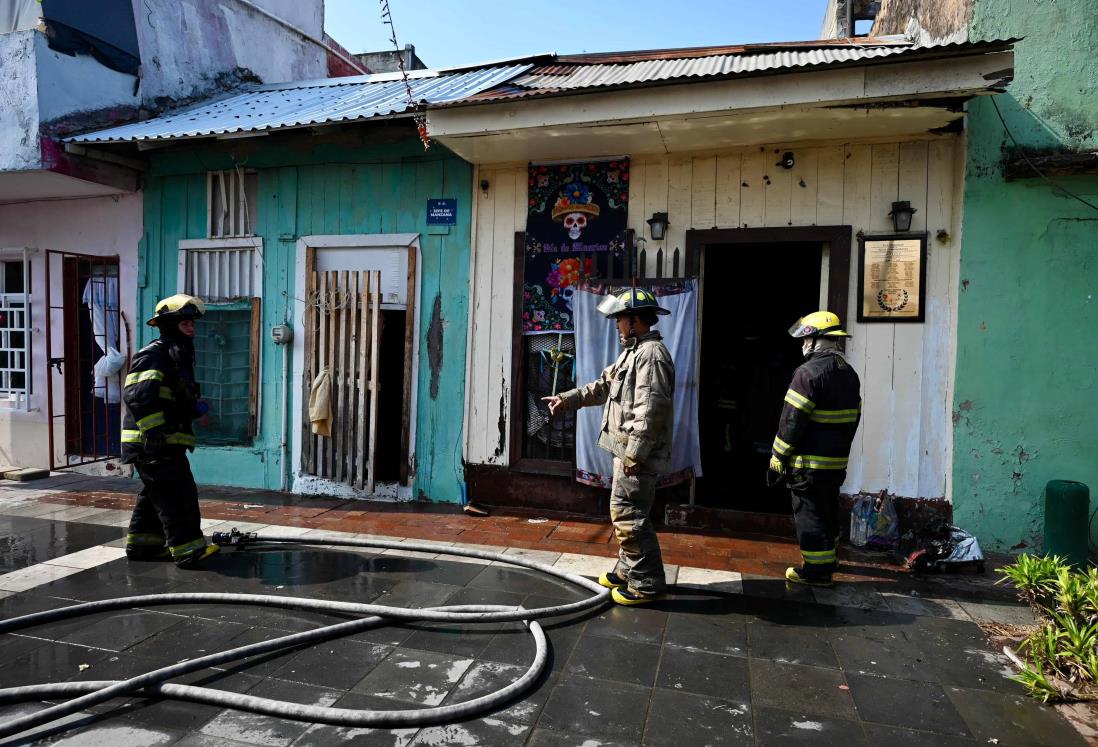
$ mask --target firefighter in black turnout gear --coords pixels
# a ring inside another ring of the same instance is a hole
[[[859,423],[861,411],[860,379],[841,353],[841,339],[849,336],[842,328],[840,318],[829,311],[818,311],[799,319],[788,332],[795,338],[803,340],[802,351],[806,360],[795,372],[785,396],[785,402],[772,448],[768,478],[770,484],[783,480],[791,491],[796,533],[802,556],[802,566],[787,568],[785,576],[789,582],[828,587],[837,564],[836,548],[839,536],[838,499],[840,487],[845,480],[850,448]]]
[[[194,376],[194,322],[206,312],[203,301],[180,293],[156,304],[155,315],[146,323],[159,329],[161,337],[140,350],[133,358],[123,391],[122,462],[135,465],[143,484],[130,521],[126,542],[126,554],[132,560],[173,560],[180,568],[191,568],[219,550],[217,546],[207,544],[200,525],[200,513],[196,487],[186,454],[196,446],[191,422],[202,415],[205,404],[199,401],[199,389]]]

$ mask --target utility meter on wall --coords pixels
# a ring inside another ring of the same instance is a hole
[[[276,345],[282,345],[290,343],[293,338],[293,330],[287,325],[281,324],[271,328],[271,336]]]

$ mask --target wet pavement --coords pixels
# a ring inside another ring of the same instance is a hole
[[[1025,697],[966,610],[1005,607],[994,614],[1021,618],[1021,612],[998,598],[931,598],[841,583],[831,592],[789,591],[776,579],[684,566],[676,569],[672,599],[648,608],[607,607],[545,622],[552,650],[547,671],[526,695],[472,721],[436,727],[384,730],[316,725],[173,700],[119,699],[1,744],[221,745],[639,745],[771,744],[930,745],[1070,745],[1086,743],[1057,713]],[[287,595],[415,607],[466,604],[545,606],[581,599],[586,593],[552,577],[508,565],[466,561],[429,552],[329,549],[315,547],[252,549],[214,556],[200,572],[186,572],[164,563],[129,563],[120,552],[124,510],[103,505],[88,515],[0,485],[0,619],[95,599],[192,590]],[[184,676],[178,682],[298,702],[349,708],[403,709],[461,702],[497,689],[519,677],[533,659],[534,643],[521,624],[447,625],[417,623],[387,626],[328,642],[254,658]],[[0,636],[0,687],[60,681],[120,679],[196,656],[346,620],[337,615],[246,606],[178,605],[95,615]],[[590,575],[601,558],[513,548],[511,552]],[[268,526],[263,531],[320,540],[332,530]],[[0,705],[0,719],[46,707],[43,703]]]

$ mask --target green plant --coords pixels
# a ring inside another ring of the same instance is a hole
[[[1060,613],[1055,615],[1056,624],[1059,628],[1060,635],[1058,639],[1059,649],[1056,656],[1065,663],[1066,673],[1072,681],[1096,679],[1088,671],[1088,661],[1094,658],[1098,649],[1098,623],[1081,621],[1066,614]]]
[[[1052,589],[1056,604],[1056,609],[1069,618],[1074,619],[1082,617],[1087,607],[1087,599],[1088,583],[1086,574],[1073,572],[1070,568],[1063,567],[1057,569],[1056,581]]]
[[[1019,674],[1010,677],[1025,686],[1029,695],[1046,703],[1052,700],[1059,700],[1062,696],[1061,692],[1052,685],[1039,667],[1032,668],[1026,664]]]
[[[996,570],[1004,576],[996,583],[1011,582],[1018,589],[1022,597],[1041,612],[1048,615],[1050,598],[1055,592],[1060,572],[1068,569],[1065,559],[1060,556],[1044,556],[1022,555],[1012,564]]]
[[[1064,633],[1051,623],[1047,623],[1033,632],[1022,643],[1020,648],[1028,652],[1029,656],[1038,667],[1046,667],[1058,674],[1062,674],[1059,669],[1059,654]]]
[[[1031,604],[1042,620],[1041,624],[1030,633],[1019,647],[1026,652],[1026,661],[1014,659],[1021,672],[1012,678],[1025,686],[1029,694],[1045,702],[1056,700],[1096,699],[1098,692],[1098,568],[1075,569],[1058,556],[1046,557],[1023,555],[1014,563],[998,570],[1003,576],[998,583],[1009,581],[1018,591],[1019,596]]]

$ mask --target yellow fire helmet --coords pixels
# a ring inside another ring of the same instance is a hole
[[[625,313],[645,308],[651,309],[658,315],[670,315],[670,310],[660,307],[655,296],[650,290],[643,288],[630,288],[615,294],[608,295],[599,303],[597,310],[611,320]]]
[[[848,333],[842,329],[841,321],[837,315],[829,311],[821,310],[807,315],[799,319],[789,330],[789,334],[794,338],[815,337],[819,336],[826,337],[851,337]]]
[[[156,303],[154,316],[147,320],[147,324],[151,326],[158,326],[159,319],[180,321],[186,319],[197,319],[202,317],[206,311],[204,302],[199,298],[185,294],[175,294]]]

